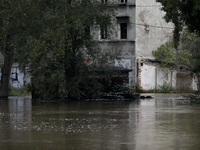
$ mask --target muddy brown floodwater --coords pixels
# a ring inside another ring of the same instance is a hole
[[[153,99],[142,99],[135,101],[91,101],[47,103],[32,102],[30,97],[11,97],[7,100],[0,100],[0,150],[70,150],[190,150],[200,150],[200,105],[194,104],[189,104],[186,100],[182,101],[180,95],[164,94],[153,94]]]

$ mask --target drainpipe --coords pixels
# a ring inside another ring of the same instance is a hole
[[[157,67],[156,65],[155,72],[155,86],[154,93],[156,93],[157,87]]]
[[[171,89],[172,87],[172,80],[173,72],[171,70]]]

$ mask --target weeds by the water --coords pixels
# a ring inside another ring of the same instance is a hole
[[[162,84],[164,85],[158,85],[158,88],[150,90],[149,91],[149,92],[154,93],[170,93],[172,91],[176,91],[176,89],[171,86],[169,82],[168,84],[166,81]]]
[[[200,104],[200,91],[196,91],[198,92],[195,92],[184,97],[187,97],[190,101],[191,103],[195,103]]]
[[[132,86],[124,86],[120,85],[116,84],[118,85],[113,86],[111,90],[111,92],[119,92],[132,93],[136,92],[137,93],[145,93],[149,92],[143,89],[138,85]]]
[[[31,90],[29,85],[27,85],[21,88],[19,88],[9,87],[9,96],[22,96],[31,95]]]

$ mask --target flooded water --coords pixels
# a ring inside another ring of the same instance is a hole
[[[177,99],[180,95],[157,95],[153,95],[154,99],[143,99],[135,101],[120,101],[110,102],[106,101],[100,102],[99,101],[87,102],[82,101],[78,102],[40,103],[31,101],[30,97],[10,97],[9,100],[0,100],[0,150],[35,150],[39,149],[42,150],[46,149],[51,150],[162,150],[200,150],[200,105],[187,103]]]

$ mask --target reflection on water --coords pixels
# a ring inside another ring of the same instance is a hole
[[[172,97],[178,96],[161,95],[153,99],[148,99],[129,102],[118,101],[114,102],[97,102],[80,102],[46,103],[32,102],[29,97],[12,97],[7,100],[0,100],[0,150],[19,150],[23,149],[36,150],[34,149],[62,150],[66,149],[83,150],[142,150],[146,149],[151,150],[158,150],[162,149],[171,150],[175,150],[180,149],[184,150],[193,149],[199,149],[200,145],[200,110],[200,105],[180,104]]]

